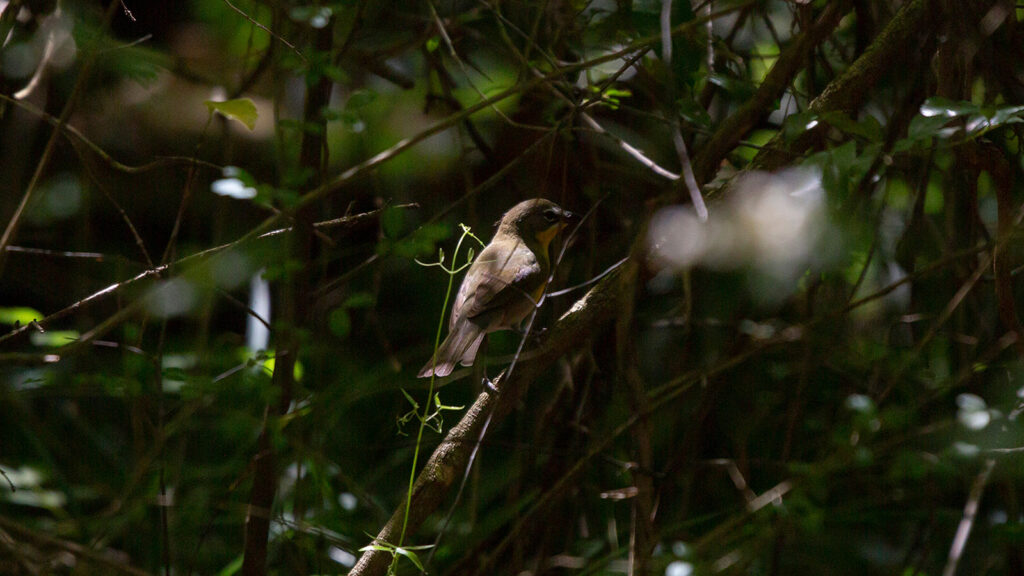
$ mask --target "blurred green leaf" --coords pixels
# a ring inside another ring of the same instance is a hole
[[[254,129],[258,114],[256,107],[252,100],[248,98],[242,98],[231,100],[218,102],[207,100],[205,103],[211,114],[215,112],[237,121],[244,125],[251,131]]]
[[[706,109],[692,98],[682,98],[676,101],[677,109],[682,119],[688,123],[697,127],[707,129],[711,129],[712,120]]]
[[[37,320],[44,318],[44,315],[32,308],[26,307],[0,307],[0,323],[7,324],[12,324],[25,325]]]
[[[941,97],[930,97],[920,106],[920,115],[926,117],[938,117],[953,118],[978,113],[979,107],[969,102],[963,101],[954,101]]]
[[[45,332],[34,331],[30,333],[30,340],[33,345],[43,347],[60,347],[77,341],[80,336],[79,332],[72,330],[50,330]]]
[[[750,97],[756,90],[755,84],[749,80],[732,75],[723,73],[714,73],[708,76],[708,81],[717,86],[730,95],[730,97],[736,100],[744,100]]]
[[[376,101],[377,97],[377,93],[371,90],[356,90],[350,94],[345,104],[345,110],[357,110],[365,107]]]
[[[376,301],[372,293],[367,292],[361,292],[350,295],[346,300],[343,305],[346,308],[350,309],[369,308],[375,305]]]
[[[235,559],[225,566],[222,570],[218,572],[218,576],[232,576],[240,571],[243,565],[244,559],[244,555],[238,555]]]
[[[382,210],[380,217],[382,231],[386,237],[394,239],[401,236],[405,227],[405,210],[400,208],[389,206]]]
[[[820,120],[818,114],[808,111],[788,115],[783,123],[782,132],[784,140],[792,142],[798,137],[820,124]]]
[[[443,223],[433,223],[424,225],[414,231],[410,236],[396,241],[386,238],[376,246],[379,253],[390,253],[403,258],[421,258],[433,254],[437,248],[437,243],[449,237],[451,233],[451,229]]]
[[[351,331],[351,318],[347,309],[342,306],[331,311],[328,317],[328,325],[332,333],[337,336],[343,338],[348,337]]]

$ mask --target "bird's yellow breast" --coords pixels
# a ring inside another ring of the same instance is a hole
[[[542,249],[547,250],[551,241],[565,225],[563,224],[556,224],[544,230],[539,231],[536,235],[536,238]]]

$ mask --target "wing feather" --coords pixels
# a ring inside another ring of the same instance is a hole
[[[534,253],[521,241],[516,241],[515,246],[505,258],[498,255],[500,244],[492,242],[475,260],[462,284],[455,303],[450,323],[450,328],[455,326],[459,318],[476,319],[485,319],[489,312],[505,309],[509,303],[521,298],[525,305],[530,301],[532,289],[543,282],[543,270]]]

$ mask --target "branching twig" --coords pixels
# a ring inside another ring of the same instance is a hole
[[[889,70],[907,54],[915,53],[919,37],[929,32],[939,20],[928,15],[930,3],[924,0],[912,0],[903,5],[897,13],[862,55],[838,77],[828,84],[821,93],[809,104],[808,111],[821,114],[830,111],[855,109],[876,83],[885,71]],[[782,145],[781,131],[754,158],[752,166],[761,169],[774,170],[788,162],[808,146],[810,136],[806,133],[787,146]],[[830,2],[828,7],[837,6],[843,2]]]
[[[62,133],[60,126],[65,125],[74,109],[86,86],[97,58],[98,51],[94,48],[84,62],[70,94],[63,107],[57,122],[57,127],[51,132],[41,155],[36,164],[36,168],[16,209],[0,237],[0,278],[2,278],[7,256],[6,247],[12,242],[27,208],[34,196],[46,167],[56,148],[56,142]],[[118,0],[113,0],[108,4],[103,26],[108,27],[119,4]]]

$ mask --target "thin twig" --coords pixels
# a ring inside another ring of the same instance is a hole
[[[231,3],[230,0],[223,0],[230,8],[242,16],[252,24],[258,28],[264,31],[293,51],[304,63],[308,61],[306,58],[296,46],[268,28]]]
[[[88,548],[80,544],[66,540],[59,539],[36,531],[0,516],[0,527],[9,532],[16,534],[19,538],[33,542],[41,546],[53,547],[85,560],[113,573],[122,574],[128,574],[134,576],[150,576],[148,572],[120,562],[99,551]]]
[[[172,156],[163,157],[143,165],[135,166],[126,165],[114,159],[105,151],[70,124],[60,122],[60,119],[49,114],[28,102],[17,100],[0,93],[0,101],[14,105],[37,116],[56,128],[65,136],[79,154],[85,160],[77,145],[83,145],[103,160],[112,169],[128,174],[139,174],[156,169],[170,166],[195,164],[221,172],[223,167],[204,160],[198,160],[193,158]]]
[[[996,459],[989,458],[985,462],[984,466],[975,479],[964,507],[963,515],[957,529],[951,545],[947,562],[943,571],[943,576],[955,576],[957,567],[971,531],[983,493],[990,475],[996,464]]]
[[[33,324],[26,324],[15,328],[9,332],[0,336],[0,345],[5,342],[37,326],[45,327],[60,319],[65,317],[86,305],[104,297],[115,294],[127,287],[147,278],[158,277],[172,267],[179,267],[237,246],[240,242],[236,241],[215,246],[181,258],[174,262],[147,269],[127,279],[109,285],[93,293],[54,313],[39,319]],[[378,214],[382,209],[372,211],[338,219],[334,219],[318,223],[322,228],[354,224],[360,221]],[[275,236],[291,230],[291,228],[285,228],[271,231],[260,235],[259,238]],[[398,207],[412,207],[417,205],[413,203],[398,205]]]
[[[610,266],[595,277],[570,287],[546,294],[547,298],[552,298],[562,296],[593,284],[597,282],[620,267],[629,260],[630,256],[626,256]]]
[[[57,127],[51,132],[31,178],[19,203],[0,238],[0,278],[3,274],[7,255],[6,248],[12,241],[20,226],[22,218],[37,189],[46,167],[56,148],[56,142],[62,133],[60,126],[65,125],[84,91],[91,73],[92,68],[96,61],[98,52],[94,47],[84,62],[74,85],[57,121]],[[108,28],[118,4],[117,0],[112,0],[108,6],[104,21],[104,27]]]
[[[672,61],[672,43],[671,26],[672,0],[662,0],[662,7],[660,17],[660,29],[662,37],[662,55],[667,75],[666,87],[668,94],[668,102],[673,103],[668,108],[667,112],[669,125],[671,126],[673,143],[680,163],[680,176],[688,191],[699,221],[704,222],[708,220],[708,211],[703,199],[700,188],[695,178],[689,154],[682,133],[678,114],[675,109],[675,82]]]

